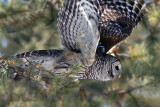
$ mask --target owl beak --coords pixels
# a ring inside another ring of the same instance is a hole
[[[121,78],[121,74],[120,74],[116,77]]]

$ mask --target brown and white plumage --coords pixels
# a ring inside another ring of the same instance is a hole
[[[63,7],[60,11],[59,13],[58,24],[58,30],[61,40],[62,43],[64,47],[74,52],[80,53],[81,56],[82,54],[82,63],[84,63],[86,65],[91,65],[95,58],[96,48],[97,48],[100,37],[98,29],[98,16],[97,12],[98,8],[96,5],[98,1],[96,0],[65,0],[62,6]]]
[[[95,79],[103,81],[113,80],[117,78],[122,71],[120,61],[116,57],[106,54],[107,51],[115,45],[126,39],[130,34],[135,26],[136,26],[143,16],[145,9],[142,9],[144,2],[143,0],[139,0],[139,3],[134,0],[127,1],[125,0],[65,0],[59,13],[58,24],[58,30],[61,40],[62,44],[65,48],[62,50],[42,50],[18,54],[17,57],[23,58],[27,58],[35,62],[39,63],[48,70],[52,70],[54,74],[63,72],[62,70],[66,72],[71,65],[78,63],[82,64],[84,68],[83,70],[78,72],[77,75],[72,76],[72,77],[84,79]]]
[[[131,33],[134,28],[142,18],[143,17],[145,12],[145,8],[141,8],[144,6],[144,0],[127,0],[129,1],[123,0],[101,0],[100,5],[100,7],[98,11],[99,15],[99,22],[100,40],[101,46],[104,46],[106,52],[110,49],[115,45],[121,42],[127,38]]]
[[[74,60],[72,59],[74,55],[75,54],[67,51],[54,49],[55,50],[42,50],[32,51],[20,54],[17,54],[16,57],[21,58],[27,58],[25,59],[30,60],[33,62],[38,63],[47,70],[51,71],[54,74],[58,74],[63,72],[67,73],[69,68],[72,64]],[[76,75],[69,75],[73,78],[84,79],[94,79],[102,81],[114,80],[115,79],[121,74],[121,65],[119,60],[115,57],[111,55],[100,52],[97,52],[95,61],[93,62],[92,66],[91,66],[86,69],[85,68],[85,73],[83,70],[78,72]],[[79,61],[75,61],[75,63],[78,62],[80,62],[80,59]],[[80,58],[75,58],[78,59]]]

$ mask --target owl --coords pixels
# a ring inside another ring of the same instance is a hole
[[[61,42],[64,48],[63,49],[41,50],[32,51],[19,54],[16,55],[17,58],[25,58],[33,62],[39,63],[43,67],[47,70],[50,70],[54,74],[58,74],[63,72],[67,73],[70,66],[74,66],[75,64],[80,63],[82,68],[80,72],[79,70],[76,75],[69,75],[73,78],[84,79],[94,79],[104,81],[114,80],[121,74],[122,70],[120,61],[115,57],[106,53],[114,46],[120,43],[126,39],[131,33],[134,28],[140,22],[144,15],[145,11],[144,4],[144,0],[127,0],[129,1],[123,0],[64,0],[62,7],[58,15],[58,31]]]

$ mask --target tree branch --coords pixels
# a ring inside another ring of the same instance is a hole
[[[140,107],[136,98],[129,92],[128,95],[132,98],[135,103],[137,107]]]
[[[47,6],[49,1],[47,0],[46,0],[42,8],[42,12],[44,12]]]

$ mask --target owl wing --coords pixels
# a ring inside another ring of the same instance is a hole
[[[58,24],[58,30],[61,40],[62,44],[65,48],[74,52],[79,53],[82,55],[83,59],[86,59],[86,63],[87,62],[91,60],[94,60],[96,51],[100,37],[99,31],[98,28],[98,13],[97,13],[99,2],[98,0],[65,0],[59,13]]]
[[[37,50],[28,52],[20,53],[22,54],[17,54],[16,53],[15,58],[23,58],[24,60],[24,62],[30,61],[35,63],[35,65],[38,64],[42,66],[40,67],[43,67],[47,70],[52,70],[60,64],[57,64],[57,59],[59,59],[63,56],[64,50],[56,49],[51,49],[49,50]],[[64,68],[65,66],[70,67],[68,66],[70,65],[62,64],[61,68]]]
[[[99,17],[99,23],[100,39],[99,46],[103,46],[105,49],[105,53],[115,45],[126,39],[131,33],[134,28],[139,22],[142,18],[144,16],[145,10],[146,9],[142,8],[144,4],[144,0],[139,0],[138,2],[135,0],[128,0],[128,2],[125,0],[101,0],[99,10],[98,9]]]

